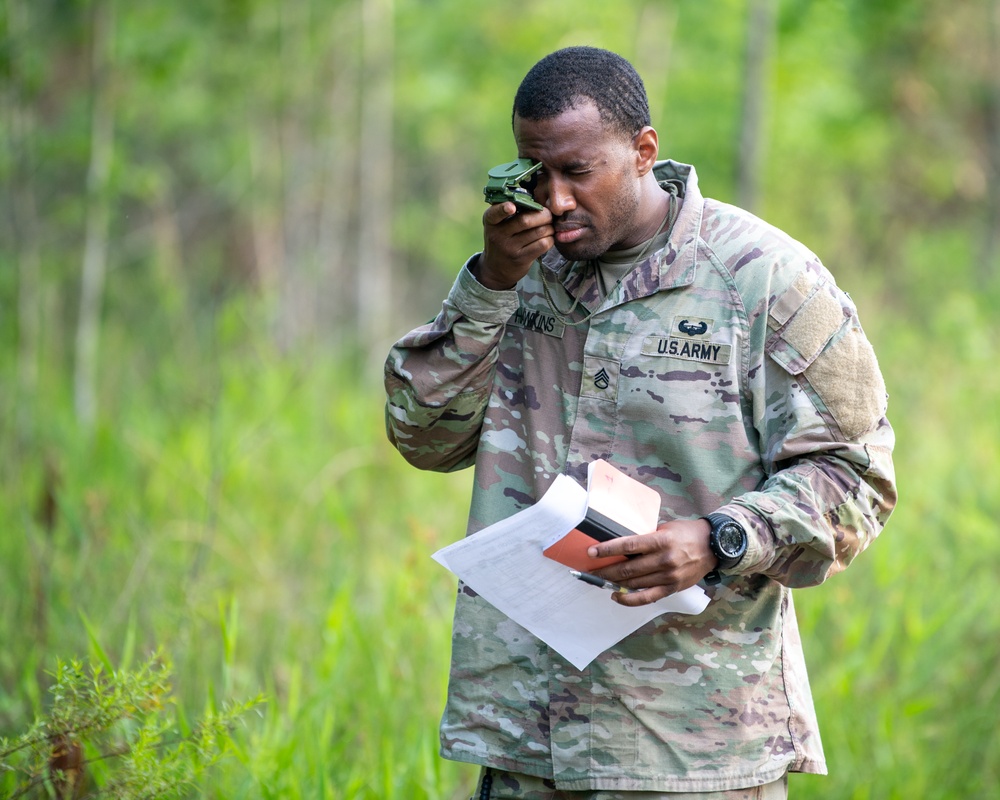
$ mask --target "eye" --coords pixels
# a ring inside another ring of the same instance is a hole
[[[538,177],[544,170],[539,169],[527,178],[519,183],[520,187],[530,194],[534,192],[538,182]]]

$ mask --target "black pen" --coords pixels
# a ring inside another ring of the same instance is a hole
[[[594,586],[625,594],[639,590],[630,589],[606,580],[598,576],[592,574],[571,569],[569,573],[576,578],[584,582]]]

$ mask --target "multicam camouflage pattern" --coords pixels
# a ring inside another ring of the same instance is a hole
[[[535,502],[562,471],[585,483],[588,462],[601,457],[660,491],[663,521],[722,511],[740,520],[751,534],[748,554],[720,585],[706,588],[713,600],[700,616],[665,615],[647,624],[580,672],[464,586],[459,586],[454,625],[451,682],[441,728],[442,756],[554,780],[563,790],[717,791],[776,781],[787,771],[826,772],[790,590],[816,584],[845,567],[879,533],[895,502],[891,429],[885,417],[886,396],[878,366],[852,304],[814,254],[779,231],[738,209],[701,197],[693,167],[660,161],[655,172],[664,187],[684,195],[681,211],[667,245],[633,270],[587,322],[565,325],[543,297],[542,273],[558,308],[567,310],[579,296],[578,321],[601,301],[592,270],[550,251],[511,292],[488,291],[463,268],[437,319],[400,339],[386,362],[387,425],[390,438],[406,458],[423,469],[450,470],[476,465],[468,535]]]
[[[779,780],[767,784],[733,790],[714,792],[685,792],[588,790],[571,793],[578,800],[739,800],[787,800],[787,773]],[[491,800],[564,800],[570,793],[557,790],[554,780],[483,767],[480,772],[473,798],[487,797]]]

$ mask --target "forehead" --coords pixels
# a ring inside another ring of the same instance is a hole
[[[523,119],[515,115],[513,123],[514,136],[518,147],[518,156],[535,159],[553,165],[569,161],[593,160],[595,156],[602,155],[615,145],[621,146],[621,139],[605,127],[595,104],[589,100],[570,108],[555,117],[539,120]]]

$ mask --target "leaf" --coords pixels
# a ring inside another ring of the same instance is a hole
[[[96,632],[85,612],[81,609],[78,613],[83,623],[87,633],[91,654],[98,659],[107,671],[109,675],[114,673],[115,670],[107,653],[101,645]]]

